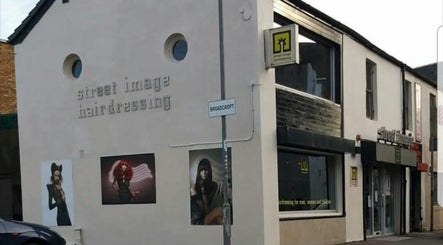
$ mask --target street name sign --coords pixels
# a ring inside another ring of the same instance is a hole
[[[236,102],[234,98],[229,99],[215,101],[212,101],[208,103],[208,111],[209,117],[216,117],[230,115],[234,115],[236,112]]]

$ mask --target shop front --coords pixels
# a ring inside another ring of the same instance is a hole
[[[418,198],[420,197],[407,192],[407,185],[411,186],[407,180],[411,178],[409,170],[417,168],[417,151],[411,149],[412,139],[407,136],[397,133],[397,137],[392,138],[393,140],[379,137],[378,142],[362,140],[361,145],[361,157],[363,165],[363,188],[364,222],[365,236],[369,238],[377,236],[382,236],[396,234],[402,234],[406,232],[406,221],[410,216],[409,212],[411,207],[405,202],[411,198]],[[407,139],[398,143],[399,138]]]
[[[278,127],[277,132],[278,154],[278,182],[279,194],[280,244],[327,244],[336,244],[346,242],[346,221],[344,184],[345,155],[354,153],[355,142],[348,139],[309,132],[288,127]],[[330,230],[326,233],[319,233],[318,230]]]

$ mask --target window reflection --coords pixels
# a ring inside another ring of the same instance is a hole
[[[279,211],[286,211],[315,210],[337,210],[337,204],[336,195],[337,187],[336,183],[337,177],[336,175],[338,166],[338,156],[330,155],[310,155],[291,152],[287,152],[279,151],[278,156],[279,192]]]
[[[301,28],[298,38],[299,42],[299,54],[300,60],[299,64],[292,64],[284,66],[276,67],[275,74],[277,83],[301,91],[326,99],[339,103],[340,102],[339,87],[337,76],[339,67],[339,62],[335,62],[338,58],[337,47],[331,43],[329,43],[322,38],[313,34],[301,34],[305,31]]]

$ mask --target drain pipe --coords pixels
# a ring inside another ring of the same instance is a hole
[[[434,155],[432,151],[431,154],[431,158],[430,175],[430,190],[431,194],[430,199],[430,231],[433,232],[433,225],[434,221],[433,217],[434,215],[433,204],[434,206],[433,200],[434,190],[433,186],[434,178],[433,180],[434,175],[433,173]]]
[[[406,94],[408,94],[408,91],[406,91],[407,85],[406,87],[405,70],[405,64],[402,64],[401,70],[402,82],[402,92],[403,90],[402,99],[402,103],[403,107],[402,114],[402,134],[406,136],[407,122],[408,119],[406,114],[407,108]],[[406,217],[407,213],[406,206],[406,201],[402,201],[400,211],[401,209],[400,222],[400,233],[403,234],[406,232]],[[402,167],[401,180],[401,192],[404,196],[403,195],[402,200],[406,200],[406,183],[407,185],[406,177],[407,179],[406,173],[406,169]]]
[[[402,134],[406,135],[407,126],[407,122],[408,118],[406,118],[407,105],[406,104],[406,95],[408,92],[407,90],[406,92],[406,88],[405,69],[405,64],[403,64],[401,68],[402,84],[402,92],[403,90],[402,99],[402,104],[403,108],[402,109]]]

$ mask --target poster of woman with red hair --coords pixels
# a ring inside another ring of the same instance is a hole
[[[117,156],[101,157],[101,169],[102,191],[102,204],[126,204],[149,203],[156,203],[155,172],[155,159],[154,154],[136,154],[134,155],[127,155]]]

